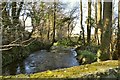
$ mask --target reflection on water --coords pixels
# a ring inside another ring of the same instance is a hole
[[[32,54],[23,61],[16,61],[16,62],[9,65],[3,68],[3,75],[8,75],[21,74],[21,73],[25,74],[29,74],[33,73],[38,72],[49,70],[57,69],[61,68],[65,68],[73,66],[78,66],[79,64],[76,59],[75,56],[78,54],[72,49],[71,49],[67,51],[57,52],[47,52],[46,50],[42,50],[34,53]]]

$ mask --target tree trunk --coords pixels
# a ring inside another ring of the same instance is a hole
[[[103,12],[104,10],[103,17],[103,21],[104,19],[103,23],[104,21],[103,26],[103,34],[102,41],[100,49],[97,54],[100,55],[98,57],[98,61],[103,60],[109,59],[111,57],[108,55],[111,55],[107,52],[109,52],[109,50],[111,39],[111,34],[112,20],[112,1],[110,2],[104,2],[104,8]]]
[[[111,41],[110,37],[111,39],[111,34],[112,20],[112,2],[104,2],[104,16],[103,14],[104,21],[103,32],[102,45],[102,49],[108,49],[108,48],[110,44],[110,39]]]
[[[95,35],[95,39],[97,44],[100,45],[101,43],[102,29],[102,21],[101,23],[102,19],[102,5],[101,0],[97,0],[99,1],[96,3],[96,10],[95,8],[96,12],[95,10],[96,14],[96,22]],[[97,5],[97,3],[98,3],[98,4]]]
[[[91,36],[91,0],[87,0],[89,1],[88,4],[88,17],[87,30],[87,44],[90,44]]]
[[[47,38],[49,42],[50,30],[50,16],[48,12],[48,26],[47,37]]]
[[[81,13],[80,18],[80,23],[82,31],[83,44],[85,45],[85,39],[84,32],[84,28],[82,24],[83,17],[82,4],[82,0],[80,0],[80,9]],[[81,34],[80,35],[78,41],[80,40]],[[80,31],[80,33],[81,33],[81,32]]]
[[[71,22],[69,20],[67,25],[68,29],[68,40],[70,40],[70,26]]]
[[[54,0],[54,5],[53,18],[53,34],[52,45],[54,44],[55,40],[55,34],[56,22],[56,2]]]
[[[119,60],[120,60],[120,0],[118,3],[118,28],[117,41],[117,52]]]
[[[13,22],[11,27],[14,32],[12,32],[13,34],[11,34],[15,36],[15,39],[17,39],[20,34],[18,33],[18,26],[17,25],[19,24],[19,20],[16,13],[17,13],[17,10],[16,7],[17,7],[17,5],[16,2],[12,2],[12,20]],[[14,33],[15,32],[15,33]]]
[[[98,41],[98,37],[97,30],[98,32],[97,21],[97,2],[95,2],[95,23],[96,23],[95,27],[94,40],[97,45],[98,43],[97,44]]]

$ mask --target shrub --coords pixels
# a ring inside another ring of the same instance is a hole
[[[109,54],[105,52],[104,53],[100,50],[98,50],[97,55],[97,61],[99,62],[100,61],[104,61],[109,59]]]
[[[96,61],[97,58],[95,54],[89,51],[85,50],[81,51],[78,51],[78,54],[77,59],[79,60],[80,64],[84,64],[91,63],[95,61]]]
[[[59,40],[57,43],[58,46],[65,46],[65,47],[69,46],[73,46],[77,44],[77,43],[72,41],[68,39],[61,39],[63,40]]]

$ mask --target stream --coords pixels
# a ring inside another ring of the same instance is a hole
[[[30,74],[38,72],[40,72],[48,70],[52,70],[57,69],[66,68],[74,66],[78,66],[79,64],[80,63],[76,60],[75,56],[77,56],[77,53],[73,50],[75,49],[69,48],[64,48],[56,49],[58,48],[54,48],[49,52],[46,50],[41,50],[30,54],[27,58],[22,61],[17,61],[3,68],[3,75],[9,75],[24,74]]]

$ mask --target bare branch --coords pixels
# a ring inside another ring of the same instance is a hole
[[[19,38],[15,40],[10,43],[11,44],[16,42],[21,38]]]
[[[0,51],[6,51],[12,49],[12,47],[8,48],[2,49],[0,49]]]
[[[34,40],[29,43],[26,45],[23,46],[26,47],[30,45],[30,44],[36,40],[35,38]]]
[[[27,42],[33,39],[31,38],[27,40],[21,42],[22,44]],[[36,39],[35,38],[35,40],[36,40]]]
[[[12,49],[13,47],[26,47],[29,46],[30,44],[33,43],[36,39],[34,39],[32,40],[32,38],[28,40],[26,40],[22,42],[20,44],[8,44],[8,45],[2,45],[2,46],[0,46],[1,49],[0,49],[0,51],[5,51],[5,50],[9,50]],[[29,42],[28,44],[25,44],[26,42]],[[15,41],[17,41],[19,38],[16,40]],[[32,40],[32,41],[31,40]],[[13,41],[14,42],[14,41]],[[29,41],[30,41],[30,42]],[[9,47],[9,48],[8,48]]]

